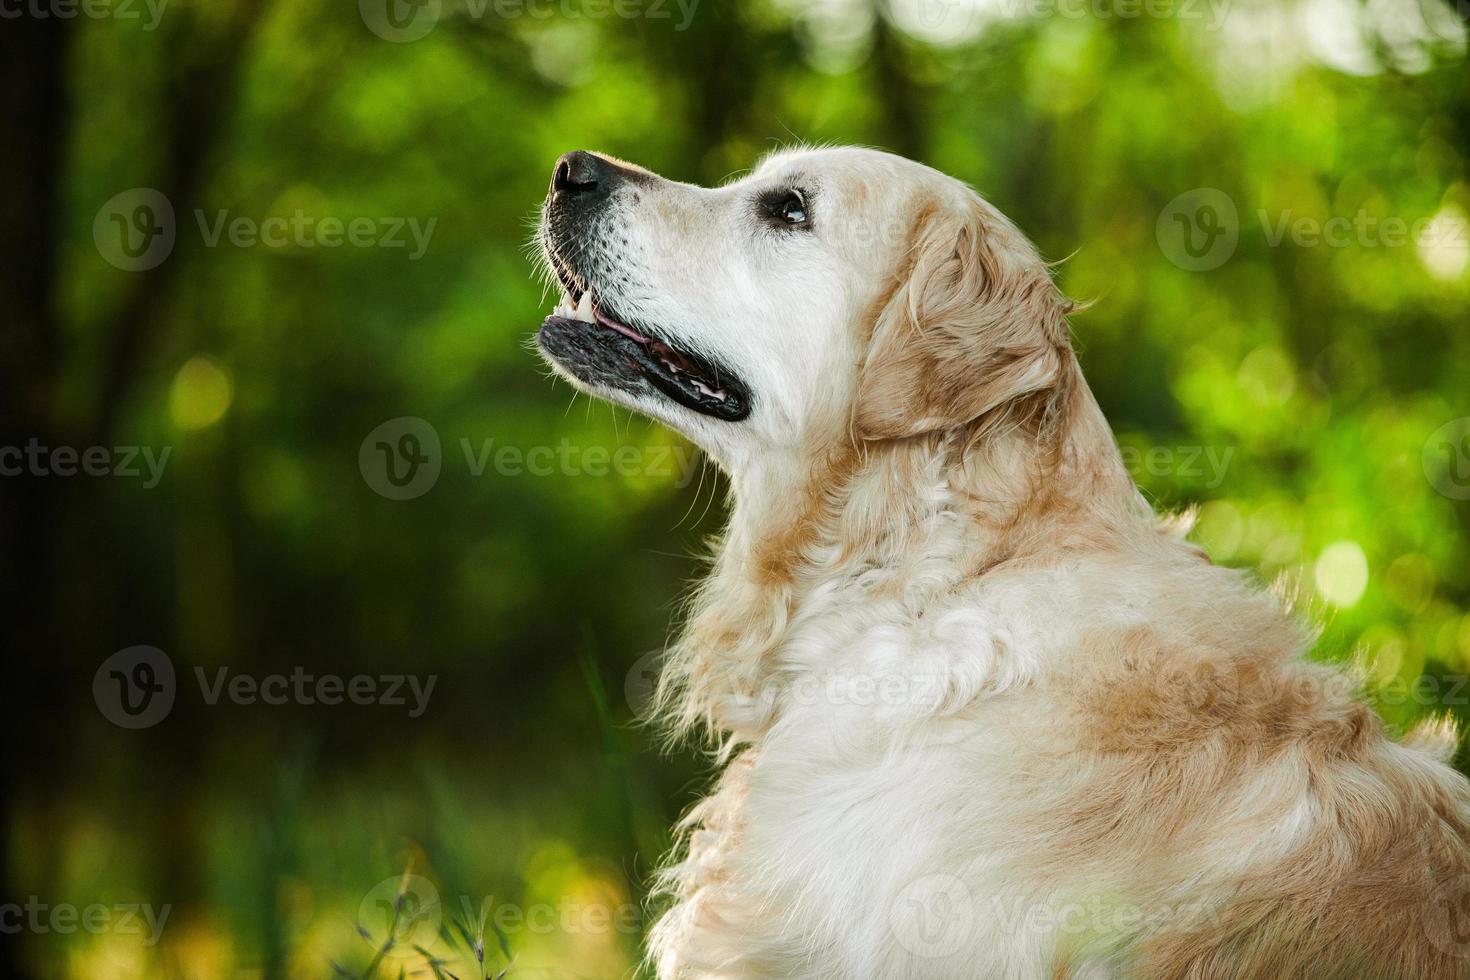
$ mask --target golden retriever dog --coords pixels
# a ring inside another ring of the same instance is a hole
[[[714,790],[686,817],[679,847],[661,876],[668,906],[651,932],[649,956],[660,978],[1024,979],[1101,977],[1419,980],[1470,976],[1470,787],[1448,764],[1456,735],[1442,722],[1391,738],[1345,672],[1306,660],[1311,632],[1247,573],[1212,565],[1178,521],[1158,518],[1135,487],[1071,348],[1067,302],[1035,249],[1010,221],[958,180],[877,150],[841,148],[779,151],[743,178],[713,189],[678,183],[606,156],[577,151],[557,161],[537,240],[563,297],[536,335],[543,356],[577,388],[663,421],[701,446],[730,477],[732,520],[663,669],[655,709],[674,734],[708,734],[723,764]]]

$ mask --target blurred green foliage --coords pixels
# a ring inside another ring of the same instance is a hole
[[[40,977],[316,977],[366,968],[383,936],[363,937],[405,869],[431,883],[449,916],[553,909],[541,922],[500,920],[519,976],[622,977],[636,964],[648,878],[706,770],[695,757],[660,757],[632,720],[706,536],[719,528],[723,485],[675,435],[553,384],[525,345],[548,305],[523,248],[554,159],[569,148],[605,149],[678,179],[716,183],[791,140],[874,144],[916,157],[972,183],[1039,243],[1069,294],[1094,303],[1073,322],[1084,365],[1141,485],[1163,510],[1199,506],[1198,538],[1216,560],[1252,568],[1296,594],[1324,629],[1320,656],[1363,659],[1390,723],[1465,707],[1470,648],[1470,430],[1452,423],[1470,414],[1470,94],[1463,12],[1438,0],[1131,3],[1127,0],[646,0],[549,2],[172,0],[158,14],[56,17],[45,4],[3,27],[14,111],[5,148],[8,239],[2,445],[169,447],[158,485],[121,477],[0,479],[12,655],[6,901],[169,907],[160,942],[121,929],[28,928],[3,954],[18,973]],[[429,708],[205,703],[192,678],[224,666],[233,674],[437,675]],[[166,650],[179,674],[178,702],[162,724],[129,732],[101,715],[92,674],[111,653],[137,643]],[[303,243],[209,244],[220,211],[233,218],[434,221],[425,249]],[[443,446],[438,482],[414,500],[388,500],[358,468],[359,448],[376,426],[404,415],[428,420]],[[156,188],[174,209],[174,246],[153,269],[126,271],[105,239],[107,202],[135,188]],[[1178,213],[1206,239],[1218,218],[1234,233],[1228,256],[1201,269],[1175,234]],[[599,457],[630,445],[635,464],[594,476]],[[431,929],[411,937],[447,956],[449,945]],[[532,467],[535,447],[562,448],[554,463]],[[1394,245],[1393,221],[1418,230]]]

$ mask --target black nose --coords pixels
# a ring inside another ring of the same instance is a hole
[[[576,196],[581,195],[593,195],[607,191],[608,169],[600,158],[590,152],[578,150],[563,155],[557,162],[554,169],[551,190],[554,195]]]

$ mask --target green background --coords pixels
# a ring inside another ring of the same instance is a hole
[[[1213,556],[1290,590],[1324,630],[1317,656],[1361,660],[1390,723],[1466,708],[1470,613],[1470,377],[1470,86],[1462,9],[1434,0],[1186,1],[718,0],[396,5],[297,0],[172,0],[155,20],[141,3],[65,18],[55,3],[0,26],[5,119],[2,446],[168,448],[161,479],[33,474],[0,478],[9,721],[4,902],[170,908],[160,943],[124,929],[28,928],[0,945],[11,970],[36,977],[315,977],[366,973],[387,923],[359,910],[406,868],[436,890],[446,914],[487,904],[516,960],[510,976],[617,978],[634,969],[650,873],[710,770],[693,750],[664,756],[632,719],[723,506],[724,482],[672,433],[552,382],[526,342],[549,307],[524,247],[555,158],[571,148],[604,149],[681,180],[717,183],[792,141],[872,144],[914,157],[970,182],[1033,236],[1070,295],[1094,303],[1072,323],[1083,364],[1141,485],[1162,510],[1200,506],[1197,537]],[[385,705],[207,704],[193,673],[437,676],[426,712]],[[211,243],[195,211],[258,223],[270,218],[435,220],[427,248]],[[169,717],[137,732],[112,725],[93,700],[92,675],[114,652],[143,643],[167,652],[180,680]],[[405,415],[428,421],[441,443],[439,479],[413,500],[388,500],[359,467],[359,449],[377,426]],[[139,187],[156,189],[173,209],[173,248],[152,268],[130,272],[110,214],[133,215]],[[549,467],[494,461],[501,448],[561,450]],[[387,977],[425,964],[395,948],[375,969]],[[430,930],[399,930],[445,958],[461,955]],[[622,472],[586,472],[619,447],[633,447]],[[506,966],[492,935],[486,973]]]

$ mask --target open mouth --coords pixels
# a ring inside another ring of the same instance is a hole
[[[559,269],[558,273],[566,290],[556,310],[544,320],[536,338],[543,351],[576,377],[588,384],[637,393],[644,382],[675,402],[695,412],[726,421],[740,421],[750,413],[748,388],[731,372],[698,355],[669,344],[646,329],[635,328],[612,312],[591,290],[574,281]]]

